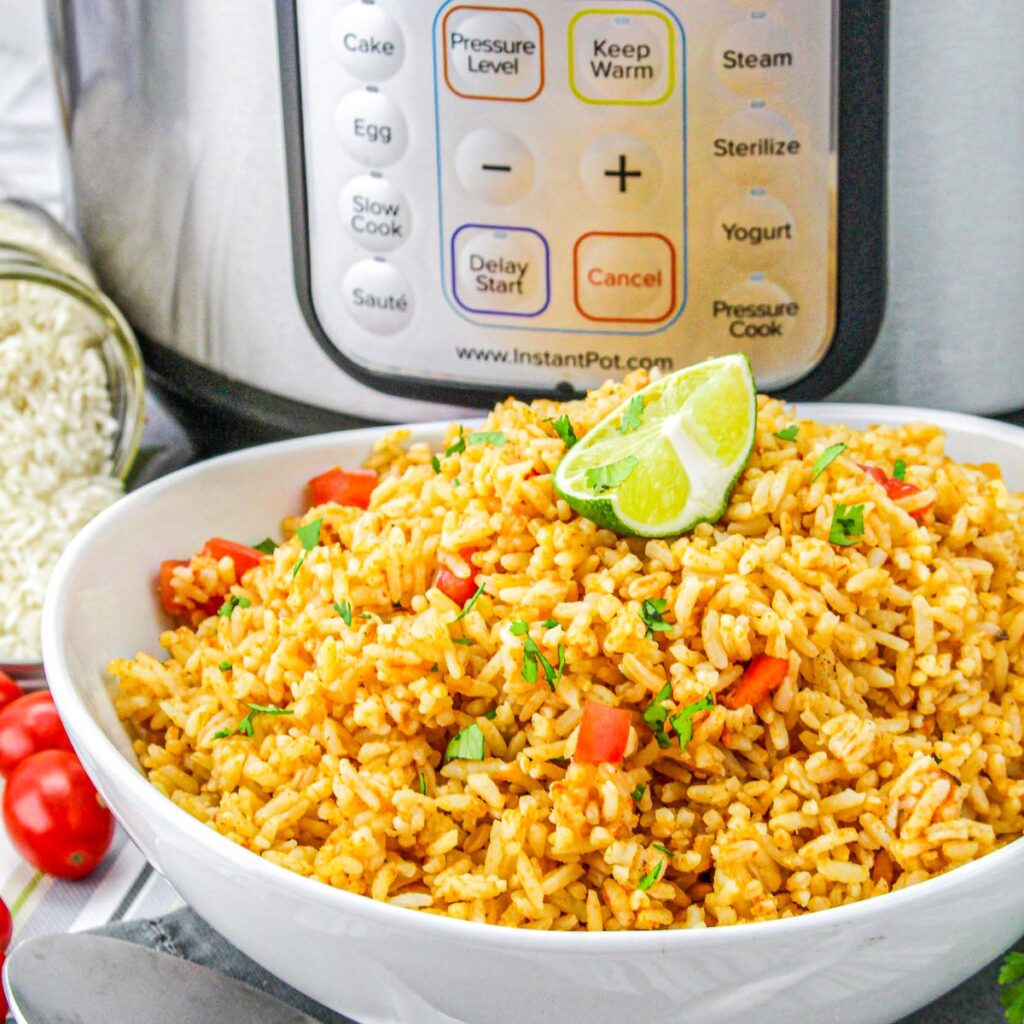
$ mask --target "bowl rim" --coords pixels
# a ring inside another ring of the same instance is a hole
[[[443,420],[311,435],[248,448],[193,464],[147,484],[106,508],[76,536],[59,560],[45,598],[42,620],[43,657],[51,692],[74,745],[85,761],[97,763],[98,789],[108,775],[150,821],[158,819],[236,871],[251,874],[254,880],[281,889],[303,903],[322,901],[323,909],[390,930],[400,930],[426,938],[484,945],[509,951],[567,955],[600,952],[657,953],[684,952],[695,944],[714,947],[722,943],[751,942],[804,931],[833,930],[897,914],[925,900],[942,900],[969,886],[974,879],[1016,861],[1024,863],[1024,836],[1012,841],[981,858],[909,887],[855,902],[786,918],[692,928],[597,932],[540,930],[474,922],[397,906],[337,888],[268,861],[201,823],[156,789],[141,772],[124,757],[92,717],[72,677],[62,637],[69,581],[81,556],[97,536],[138,505],[150,503],[182,483],[229,467],[275,459],[302,449],[336,441],[340,445],[364,445],[397,428],[412,430],[411,442],[438,433],[454,420]],[[1024,448],[1024,428],[968,414],[915,407],[854,403],[796,403],[802,415],[840,423],[845,415],[882,424],[923,422],[1008,441]]]

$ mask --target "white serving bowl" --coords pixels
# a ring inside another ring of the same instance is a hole
[[[936,879],[880,898],[795,919],[699,930],[600,934],[539,932],[473,924],[385,905],[290,873],[239,847],[187,815],[146,782],[111,705],[107,661],[142,650],[156,654],[164,620],[154,593],[153,576],[160,559],[196,549],[208,536],[256,537],[276,532],[283,515],[303,511],[306,480],[333,464],[359,465],[380,430],[372,429],[305,438],[242,451],[174,473],[125,497],[90,524],[65,552],[53,576],[43,616],[43,651],[48,681],[76,750],[115,815],[147,857],[202,917],[248,955],[298,989],[364,1024],[532,1024],[573,1021],[595,1024],[715,1024],[757,1019],[759,1024],[791,1024],[796,1021],[884,1024],[926,1004],[983,966],[1024,932],[1024,841]],[[1012,488],[1024,490],[1024,429],[963,415],[897,407],[805,404],[801,414],[856,426],[926,420],[948,431],[950,453],[967,462],[998,462]],[[412,427],[413,440],[440,441],[442,425]]]

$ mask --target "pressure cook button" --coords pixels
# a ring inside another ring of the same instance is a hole
[[[770,18],[761,10],[755,10],[746,18],[730,26],[722,35],[714,47],[713,60],[717,74],[726,85],[740,95],[757,96],[771,93],[791,80],[797,59],[792,38],[784,27]]]
[[[650,105],[662,103],[672,94],[675,82],[675,33],[669,18],[657,11],[587,10],[576,14],[570,22],[569,61],[570,87],[580,100],[594,104]]]
[[[394,163],[404,152],[408,139],[405,119],[397,106],[390,98],[374,89],[354,91],[343,98],[336,109],[335,122],[343,147],[352,158],[369,167],[383,167]]]
[[[392,265],[378,257],[361,261],[353,265],[344,275],[341,285],[344,302],[355,323],[376,334],[389,335],[398,332],[408,324],[412,316],[413,304],[411,287],[404,275]]]
[[[785,290],[759,273],[753,273],[749,278],[734,285],[711,302],[711,318],[717,335],[725,341],[783,341],[792,338],[801,308]]]
[[[469,193],[488,202],[500,205],[512,203],[527,193],[532,186],[534,178],[534,159],[526,144],[515,134],[491,128],[484,128],[471,133],[462,140],[457,149],[455,159],[455,169],[460,182]]]
[[[526,102],[535,98],[544,87],[544,46],[542,25],[535,15],[523,9],[500,7],[458,6],[449,11],[443,21],[445,78],[449,88],[458,96],[486,100]]]
[[[549,251],[546,239],[534,229],[470,224],[457,229],[452,240],[453,293],[457,303],[469,312],[524,317],[536,316],[545,310],[550,300],[549,269]]]
[[[364,247],[375,252],[391,251],[402,245],[408,238],[410,226],[410,212],[408,203],[403,194],[391,183],[376,175],[363,175],[352,180],[343,188],[339,200],[339,213],[349,234]]]
[[[610,233],[588,233],[579,238],[574,249],[574,297],[578,311],[589,320],[627,322],[657,322],[665,319],[674,311],[676,300],[675,250],[670,240],[657,233]]]
[[[393,75],[401,65],[404,55],[404,41],[398,25],[394,18],[378,5],[356,1],[342,8],[335,17],[331,27],[331,38],[335,53],[343,66],[354,76],[360,80],[374,82],[381,81]]]
[[[595,201],[619,208],[630,208],[642,205],[659,194],[662,174],[657,154],[649,144],[635,136],[620,134],[598,140],[585,151],[581,161],[580,174],[587,193]]]
[[[754,100],[749,107],[734,114],[725,121],[712,142],[712,152],[717,164],[735,180],[750,184],[774,179],[781,170],[792,167],[802,153],[802,144],[785,118],[764,105],[763,101]]]
[[[762,189],[754,188],[749,194],[731,202],[715,218],[713,224],[713,241],[717,250],[726,255],[735,266],[754,269],[766,266],[792,251],[797,240],[793,215],[783,203],[765,194]]]

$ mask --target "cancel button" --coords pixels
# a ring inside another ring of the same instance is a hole
[[[575,300],[578,311],[589,320],[625,322],[657,322],[665,319],[673,312],[676,302],[676,285],[675,251],[670,241],[662,235],[653,233],[609,233],[587,233],[577,241],[574,252],[575,274]]]

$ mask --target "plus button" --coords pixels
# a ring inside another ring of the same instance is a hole
[[[627,179],[633,177],[638,178],[642,176],[642,172],[638,170],[628,170],[626,154],[618,154],[618,165],[616,169],[609,169],[604,171],[605,176],[610,177],[616,177],[619,179],[618,190],[621,193],[627,193]]]

